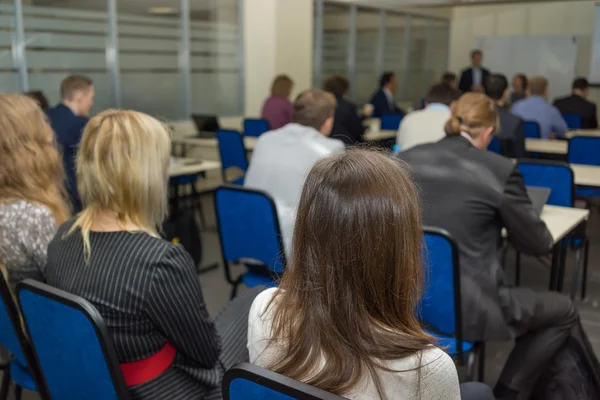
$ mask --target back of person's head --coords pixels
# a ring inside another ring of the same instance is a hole
[[[69,208],[65,200],[64,175],[62,159],[56,146],[53,132],[46,120],[45,115],[36,102],[27,96],[19,94],[0,94],[0,146],[2,153],[0,160],[0,201],[22,200],[43,205],[49,208],[58,224],[64,222],[69,216]]]
[[[381,88],[385,87],[393,81],[395,77],[395,73],[393,72],[387,72],[383,73],[380,79],[380,86]]]
[[[441,83],[444,83],[450,86],[451,87],[455,87],[456,85],[457,77],[455,73],[451,72],[445,72],[442,76]]]
[[[426,104],[432,104],[436,103],[443,104],[449,106],[455,101],[452,88],[447,84],[441,83],[435,85],[431,87],[426,98]]]
[[[349,82],[345,77],[338,75],[331,76],[324,82],[323,87],[324,90],[332,94],[337,98],[343,98],[347,94],[349,87]]]
[[[270,305],[273,315],[272,344],[282,350],[269,369],[337,394],[346,394],[366,376],[372,378],[381,398],[385,398],[379,376],[378,360],[394,360],[413,355],[432,343],[432,339],[422,329],[416,316],[416,309],[422,294],[424,277],[421,244],[423,238],[420,203],[417,189],[403,163],[384,154],[362,149],[354,149],[341,154],[329,156],[317,162],[307,176],[300,199],[294,232],[291,258],[276,295]]]
[[[293,122],[304,126],[311,127],[326,135],[330,134],[333,123],[333,117],[336,106],[336,101],[332,94],[319,89],[309,89],[299,94],[296,99],[293,106]]]
[[[87,116],[89,113],[94,101],[95,92],[92,80],[84,76],[74,75],[70,75],[61,82],[60,90],[62,103],[68,105],[76,115]]]
[[[271,87],[271,96],[273,96],[289,98],[291,94],[293,86],[293,81],[289,76],[285,75],[278,75],[274,80]]]
[[[50,106],[47,98],[43,92],[44,91],[37,90],[33,91],[29,91],[24,94],[26,95],[34,100],[35,100],[39,107],[43,110],[47,109]]]
[[[466,133],[473,139],[476,146],[481,149],[486,148],[493,136],[494,132],[498,126],[498,117],[495,104],[492,99],[481,93],[464,93],[455,105],[452,111],[452,115],[445,125],[445,131],[448,136],[458,136],[462,133]]]
[[[89,232],[93,223],[102,212],[113,212],[121,226],[134,225],[150,235],[157,236],[160,226],[167,214],[168,203],[167,198],[168,167],[170,156],[170,133],[165,125],[152,117],[139,112],[123,110],[106,110],[90,120],[84,130],[76,161],[77,185],[84,208],[71,231],[79,227],[84,238],[86,256],[90,255]]]
[[[575,90],[583,92],[586,92],[589,88],[590,85],[587,79],[583,77],[578,77],[573,81],[572,88],[575,92]]]
[[[513,77],[513,86],[514,86],[516,81],[519,81],[521,86],[519,89],[523,90],[521,91],[526,91],[528,88],[529,81],[526,75],[521,73],[517,74]]]
[[[528,90],[531,95],[540,96],[544,97],[547,95],[548,85],[548,81],[545,77],[541,76],[536,76],[531,79],[528,84]]]
[[[507,92],[508,86],[508,82],[506,76],[499,74],[492,74],[487,77],[485,84],[485,92],[488,96],[494,100],[498,101],[503,100]]]

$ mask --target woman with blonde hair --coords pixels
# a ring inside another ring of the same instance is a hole
[[[273,130],[278,129],[292,122],[293,110],[293,106],[290,98],[293,86],[293,81],[288,75],[278,75],[274,80],[272,84],[270,97],[265,102],[262,109],[261,118],[267,120],[271,129]]]
[[[58,226],[69,218],[69,209],[65,200],[64,177],[61,158],[55,143],[54,134],[38,104],[30,98],[21,94],[0,94],[0,251],[0,257],[6,265],[9,282],[13,285],[26,278],[43,280],[48,244],[54,235]]]
[[[355,149],[342,154],[329,156],[317,162],[308,175],[300,198],[289,266],[278,288],[269,289],[257,296],[250,311],[248,345],[251,362],[330,392],[353,399],[459,399],[459,384],[456,369],[451,358],[434,344],[434,339],[424,331],[415,314],[423,290],[422,233],[420,201],[415,186],[401,163],[380,153]]]
[[[239,297],[215,320],[209,317],[191,256],[180,246],[161,239],[158,233],[167,212],[167,187],[170,150],[170,134],[164,125],[150,116],[134,111],[107,110],[92,118],[85,128],[76,161],[77,182],[84,208],[77,218],[62,225],[48,248],[47,282],[51,285],[87,299],[98,309],[105,321],[113,338],[125,380],[134,399],[207,399],[220,398],[220,381],[225,370],[234,364],[246,360],[247,313],[252,299]],[[252,296],[254,292],[249,291],[244,296]]]

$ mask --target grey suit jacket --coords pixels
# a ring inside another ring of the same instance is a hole
[[[498,116],[500,123],[499,136],[501,144],[501,152],[503,156],[514,158],[522,158],[526,157],[525,141],[524,122],[520,117],[516,116],[506,109],[501,107],[497,107]]]
[[[399,157],[408,163],[422,194],[424,225],[441,228],[449,232],[458,244],[460,257],[462,308],[464,335],[466,340],[507,340],[515,335],[509,324],[525,308],[532,308],[535,302],[526,300],[527,296],[512,297],[510,289],[505,287],[504,274],[497,255],[498,248],[501,241],[501,229],[505,226],[513,244],[519,251],[534,255],[543,255],[549,252],[553,244],[551,234],[535,212],[527,195],[522,177],[511,160],[491,152],[478,150],[464,137],[445,137],[437,143],[421,145],[399,154]]]

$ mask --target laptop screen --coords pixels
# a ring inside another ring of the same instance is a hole
[[[532,203],[534,209],[537,215],[540,216],[542,212],[544,206],[547,202],[549,198],[551,192],[551,188],[528,186],[526,188],[528,196]]]

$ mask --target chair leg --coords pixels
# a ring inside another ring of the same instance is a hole
[[[586,297],[587,281],[588,268],[589,252],[589,239],[586,238],[584,250],[584,260],[582,278],[581,298],[583,301]]]
[[[520,253],[518,250],[516,253],[516,257],[515,276],[515,286],[520,286]]]
[[[3,376],[0,391],[0,400],[7,400],[11,382],[10,369],[10,367],[6,367],[3,372]]]
[[[238,282],[237,282],[233,284],[233,286],[230,299],[231,300],[235,298],[237,293],[237,288],[239,284]]]
[[[485,380],[484,369],[485,371],[485,345],[486,344],[482,343],[479,345],[478,354],[478,381],[480,382],[484,382]]]
[[[585,249],[584,245],[578,249],[577,249],[575,257],[575,261],[571,279],[570,298],[571,300],[575,300],[577,288],[578,286],[579,272],[581,260],[581,252]]]
[[[474,381],[474,367],[476,360],[476,355],[474,351],[470,351],[467,356],[466,375],[466,382],[470,382]]]
[[[15,399],[17,400],[21,400],[22,396],[22,388],[20,386],[16,385],[15,386]]]

